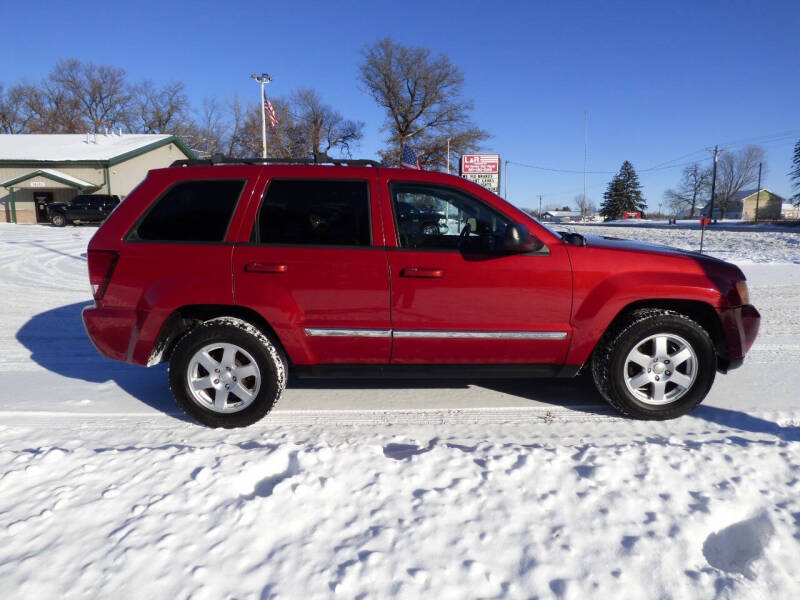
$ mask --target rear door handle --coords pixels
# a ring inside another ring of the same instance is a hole
[[[245,272],[266,273],[286,273],[288,270],[288,266],[284,264],[255,262],[250,262],[245,265]]]
[[[424,278],[442,278],[444,275],[444,270],[440,269],[430,268],[408,267],[402,269],[400,273],[401,277]]]

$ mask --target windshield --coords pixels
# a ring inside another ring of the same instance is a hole
[[[542,222],[537,218],[531,215],[530,214],[530,218],[536,222],[539,225],[555,236],[558,237],[562,237],[560,233],[556,231],[552,228],[546,224]]]

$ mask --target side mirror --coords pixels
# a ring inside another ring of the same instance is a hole
[[[521,253],[534,252],[540,250],[544,245],[540,240],[530,234],[528,230],[524,225],[517,223],[510,223],[506,230],[504,241],[504,248],[506,252],[513,253]]]

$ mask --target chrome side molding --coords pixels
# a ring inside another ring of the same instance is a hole
[[[357,337],[384,338],[392,336],[392,330],[366,329],[349,329],[327,328],[305,328],[306,335],[316,337]]]
[[[567,338],[567,332],[559,331],[446,331],[424,330],[396,330],[366,329],[322,328],[305,328],[306,335],[314,337],[357,337],[380,338],[394,337],[399,338],[454,339],[520,339],[543,340],[562,340]]]
[[[539,331],[438,331],[416,330],[395,330],[392,337],[403,338],[436,338],[459,339],[524,339],[557,340],[564,339],[568,336],[566,332],[550,331],[543,332]]]

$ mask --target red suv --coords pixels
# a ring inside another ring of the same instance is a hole
[[[553,231],[479,185],[443,173],[381,167],[369,161],[340,161],[333,165],[244,162],[187,161],[150,173],[97,231],[88,247],[88,263],[95,304],[82,312],[87,332],[98,350],[109,358],[147,366],[169,360],[169,383],[177,402],[192,417],[209,426],[236,427],[253,423],[268,413],[285,387],[289,371],[297,376],[494,377],[572,377],[587,366],[600,392],[617,409],[635,418],[666,419],[687,413],[705,397],[717,372],[739,366],[757,334],[760,315],[749,303],[745,279],[738,267],[703,255],[629,241]]]

